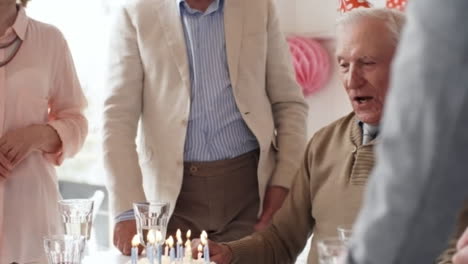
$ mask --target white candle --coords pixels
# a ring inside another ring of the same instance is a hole
[[[182,237],[180,229],[178,229],[176,233],[177,243],[177,258],[178,260],[182,259],[183,252],[182,243]]]
[[[192,247],[190,239],[191,235],[191,230],[188,230],[186,234],[186,239],[187,239],[185,244],[185,248],[184,259],[186,259],[190,261],[192,258]]]
[[[154,230],[150,229],[147,235],[147,242],[146,253],[150,264],[154,264],[154,251],[155,239],[156,241]]]
[[[197,257],[198,260],[201,260],[202,259],[202,255],[203,247],[200,243],[197,248],[198,252]]]
[[[190,243],[192,242],[190,242],[191,234],[191,230],[188,230],[186,234],[187,241]]]
[[[131,242],[132,246],[131,251],[131,263],[133,264],[137,264],[138,258],[138,253],[139,239],[138,235],[135,235],[132,240]]]
[[[185,259],[190,260],[192,259],[191,244],[190,240],[187,240],[185,244]]]
[[[166,241],[165,252],[164,256],[168,257],[169,255],[168,256],[169,252],[168,239]]]
[[[174,245],[174,240],[172,236],[170,236],[168,240],[168,245],[170,249],[170,259],[172,263],[175,259],[175,251],[173,247]]]
[[[205,262],[206,263],[210,263],[210,256],[208,242],[208,236],[206,232],[204,230],[200,236],[201,244],[203,244],[203,255]]]
[[[162,233],[158,230],[156,233],[156,240],[157,254],[156,258],[157,264],[162,264],[162,246],[163,242]]]

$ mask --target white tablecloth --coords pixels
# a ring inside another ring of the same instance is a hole
[[[83,264],[127,264],[131,258],[121,255],[121,253],[116,250],[109,250],[111,251],[104,252],[100,252],[92,254],[89,255],[91,256],[86,256],[84,259]],[[307,257],[310,245],[310,239],[304,251],[298,258],[296,262],[296,264],[306,264],[307,262]]]
[[[121,255],[118,251],[114,250],[112,250],[105,252],[101,252],[93,254],[84,258],[83,264],[125,264],[130,261],[130,257],[128,257]]]

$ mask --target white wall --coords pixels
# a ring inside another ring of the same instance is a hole
[[[334,25],[337,15],[338,0],[276,0],[282,24],[282,30],[288,34],[292,33],[310,36],[316,36],[322,38],[322,42],[329,51],[332,64],[333,73],[327,85],[320,91],[306,98],[310,106],[308,125],[308,133],[311,137],[317,130],[351,111],[351,107],[344,90],[339,80],[336,69],[337,69],[334,57],[334,42],[333,38],[334,32]]]
[[[330,52],[333,69],[333,73],[329,82],[321,91],[307,98],[310,108],[308,124],[308,132],[310,136],[319,129],[351,111],[351,106],[348,100],[345,92],[338,78],[336,62],[334,56],[334,40],[333,40],[335,20],[339,14],[337,11],[339,0],[276,0],[282,24],[282,28],[284,32],[304,35],[322,37],[324,44]],[[386,0],[372,0],[373,6],[383,6]]]

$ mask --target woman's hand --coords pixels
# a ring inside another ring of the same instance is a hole
[[[61,141],[56,131],[48,125],[32,125],[27,127],[11,131],[7,133],[0,138],[0,164],[6,169],[10,171],[34,151],[41,151],[47,153],[57,152],[61,147]],[[5,178],[9,176],[2,173],[1,177]],[[3,156],[3,160],[1,156]]]

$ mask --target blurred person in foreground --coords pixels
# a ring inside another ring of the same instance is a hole
[[[466,19],[468,0],[411,0],[408,5],[407,14],[408,20],[396,57],[392,76],[391,87],[382,124],[381,144],[376,149],[377,163],[369,184],[363,208],[357,220],[347,263],[366,264],[416,264],[431,263],[446,245],[449,235],[453,232],[457,212],[461,209],[468,196],[467,188],[468,184],[468,132],[468,35]],[[460,248],[467,244],[461,240]],[[456,258],[462,259],[462,251]]]
[[[87,134],[87,121],[83,115],[86,101],[77,78],[71,56],[64,37],[55,27],[39,22],[28,17],[24,8],[28,1],[0,0],[0,263],[46,263],[43,245],[43,236],[63,233],[57,203],[60,197],[54,165],[60,165],[64,159],[72,156],[79,151]]]

